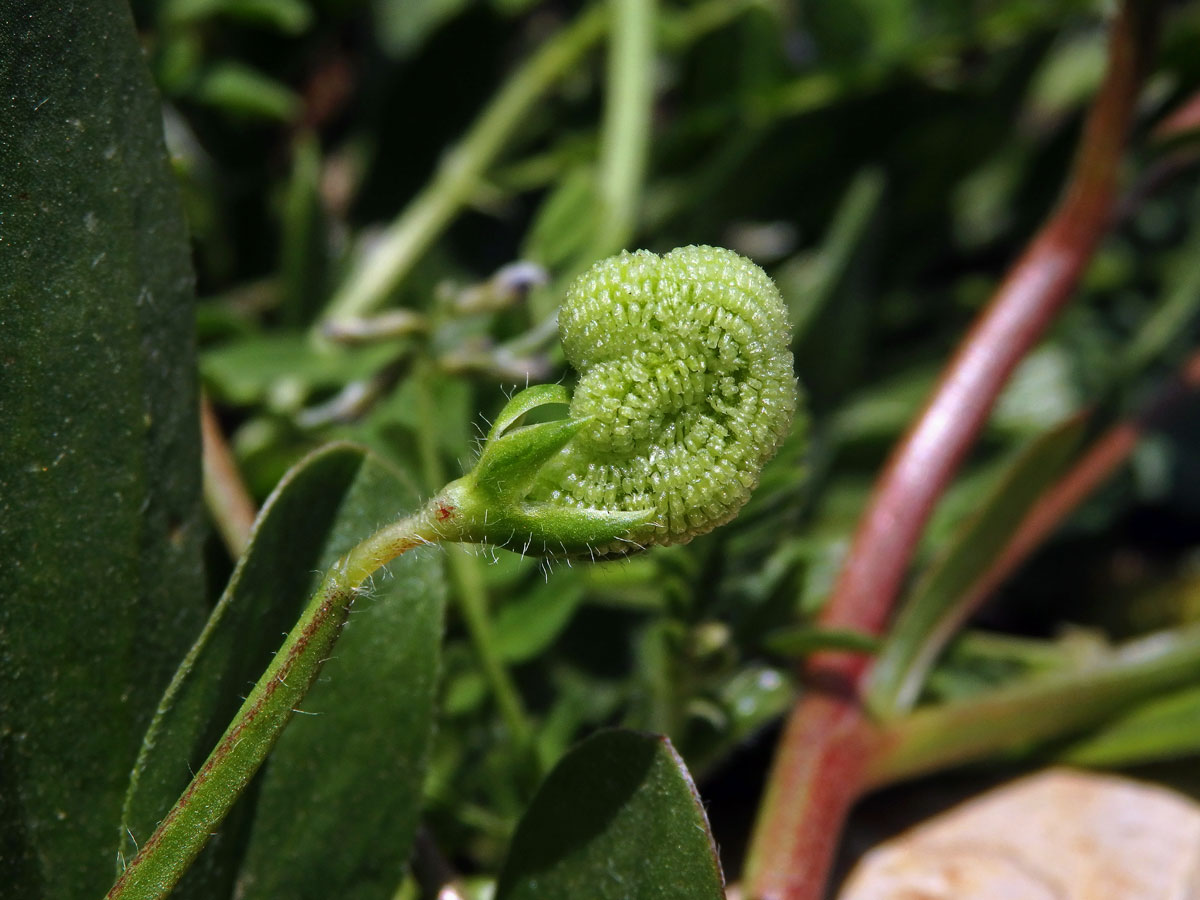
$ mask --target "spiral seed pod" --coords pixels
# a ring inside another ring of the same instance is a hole
[[[634,529],[624,540],[595,548],[598,553],[626,552],[633,545],[684,543],[732,519],[749,498],[763,468],[789,432],[797,401],[787,313],[778,289],[760,267],[730,250],[691,245],[661,256],[645,251],[622,254],[597,263],[573,284],[559,313],[559,330],[566,356],[581,375],[570,405],[570,420],[584,423],[572,440],[542,470],[528,499],[578,509],[624,510],[654,508],[653,520]]]

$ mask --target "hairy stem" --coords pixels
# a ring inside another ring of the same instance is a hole
[[[1109,222],[1124,142],[1152,42],[1155,4],[1127,0],[1112,25],[1106,78],[1087,118],[1068,186],[1058,207],[1011,270],[951,361],[921,415],[897,446],[872,495],[831,598],[821,617],[822,626],[880,632],[886,623],[929,515],[976,437],[1009,376],[1065,303]],[[818,688],[802,698],[792,713],[779,748],[752,841],[747,867],[748,896],[761,900],[809,900],[822,894],[838,831],[851,804],[862,792],[873,727],[864,716],[857,694],[869,660],[859,654],[829,653],[811,659],[807,675]]]
[[[333,320],[359,316],[377,310],[472,196],[485,172],[546,92],[563,76],[571,71],[605,31],[606,17],[602,4],[582,14],[577,20],[550,40],[506,83],[460,143],[446,154],[432,180],[387,229],[378,245],[352,272],[330,302],[324,317]]]
[[[355,596],[371,573],[406,551],[439,539],[438,522],[444,518],[444,507],[436,497],[424,509],[377,532],[347,553],[330,570],[270,664],[199,771],[172,808],[105,896],[110,900],[154,900],[168,895],[257,771],[317,677],[339,635]]]

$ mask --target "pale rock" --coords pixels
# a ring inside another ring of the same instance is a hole
[[[949,811],[875,848],[857,864],[838,900],[1200,900],[1200,805],[1167,789],[1115,776],[1062,770],[1052,770],[1018,780]]]

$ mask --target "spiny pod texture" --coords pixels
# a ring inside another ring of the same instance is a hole
[[[588,420],[574,440],[542,472],[534,496],[546,502],[595,509],[655,509],[653,521],[628,535],[628,542],[597,548],[597,553],[625,552],[633,545],[684,543],[732,519],[749,498],[763,468],[788,434],[797,402],[787,311],[777,287],[760,267],[730,250],[691,245],[660,256],[647,251],[627,252],[599,262],[573,283],[559,312],[559,330],[566,356],[580,375],[570,406],[571,420]]]

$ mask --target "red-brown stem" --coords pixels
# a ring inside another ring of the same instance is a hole
[[[1197,92],[1181,103],[1154,128],[1151,137],[1157,141],[1164,141],[1173,140],[1193,133],[1200,132],[1200,92]]]
[[[1061,523],[1071,512],[1126,461],[1141,438],[1148,432],[1159,426],[1181,400],[1200,388],[1200,351],[1196,351],[1185,363],[1174,378],[1135,416],[1117,424],[1095,441],[1079,461],[1037,501],[1017,528],[1006,547],[970,590],[968,599],[963,601],[956,623],[960,625],[996,590]]]
[[[208,397],[201,395],[201,422],[203,470],[205,499],[215,524],[231,556],[237,560],[246,548],[257,513],[255,505],[249,495]]]
[[[1122,152],[1143,72],[1149,58],[1155,3],[1125,0],[1110,31],[1108,71],[1087,118],[1067,189],[1053,214],[1011,270],[949,364],[920,416],[895,448],[869,502],[821,622],[823,626],[882,632],[930,513],[978,435],[1009,376],[1066,302],[1110,221]],[[814,900],[822,895],[834,848],[847,811],[860,794],[874,730],[859,705],[859,689],[869,658],[849,653],[827,653],[812,659],[804,672],[812,687],[792,711],[773,765],[747,864],[747,895],[755,900]]]

